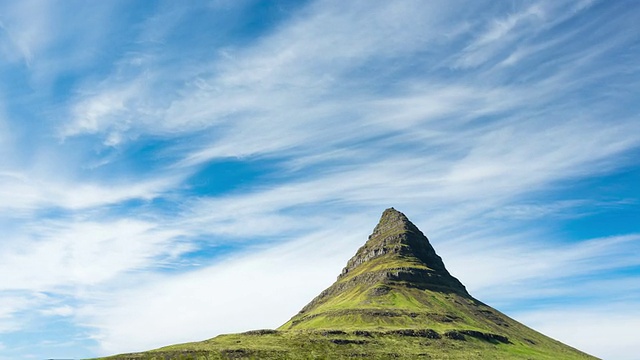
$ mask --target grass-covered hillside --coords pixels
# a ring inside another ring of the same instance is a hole
[[[222,335],[207,341],[170,346],[160,349],[137,354],[120,355],[108,358],[122,360],[199,359],[203,360],[222,359],[550,359],[592,359],[594,358],[554,341],[537,343],[532,338],[530,342],[510,341],[504,342],[504,338],[493,338],[487,334],[451,332],[439,332],[428,329],[398,330],[373,331],[359,330],[303,330],[283,331],[265,330],[229,335]]]
[[[297,314],[277,330],[258,330],[240,334],[224,335],[205,341],[170,346],[142,353],[113,356],[109,359],[324,359],[589,359],[594,358],[531,329],[473,298],[456,278],[449,274],[442,261],[421,231],[401,213],[392,208],[386,210],[368,241],[347,264],[335,283],[314,299]]]

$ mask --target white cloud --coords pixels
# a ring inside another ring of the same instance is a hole
[[[50,175],[46,178],[37,178],[43,175],[38,173],[34,176],[26,172],[14,172],[0,172],[0,211],[8,211],[29,212],[38,208],[57,207],[76,210],[119,203],[128,200],[135,199],[150,200],[177,185],[179,178],[162,178],[126,183],[108,183],[104,184],[85,182],[80,183],[63,179],[56,179],[57,175]]]
[[[106,145],[114,145],[138,133],[180,134],[211,128],[209,139],[194,143],[198,148],[186,157],[182,165],[191,166],[217,158],[254,156],[286,153],[303,156],[307,153],[332,150],[343,144],[366,140],[394,131],[403,132],[395,140],[428,135],[427,141],[436,142],[442,137],[454,137],[467,124],[454,119],[459,118],[469,122],[478,117],[491,116],[518,109],[520,119],[527,116],[525,109],[547,108],[564,91],[572,91],[564,78],[534,86],[526,84],[520,87],[476,83],[473,79],[460,83],[448,81],[425,89],[400,86],[400,94],[368,92],[369,82],[351,83],[347,74],[373,58],[383,65],[386,57],[395,58],[418,51],[438,38],[448,28],[443,19],[451,15],[452,8],[444,6],[415,7],[397,3],[367,9],[371,14],[363,19],[360,5],[345,8],[331,2],[313,5],[285,27],[248,48],[230,51],[230,61],[223,60],[184,75],[180,89],[158,101],[154,91],[159,77],[167,75],[159,70],[144,75],[145,81],[121,79],[117,74],[105,82],[102,91],[81,99],[76,105],[75,119],[65,131],[66,136],[103,131]],[[522,19],[543,12],[538,5],[503,20],[511,28]],[[590,123],[588,118],[565,128],[570,131]],[[356,86],[365,89],[356,96],[344,96]],[[401,19],[416,26],[399,26],[394,19]],[[349,31],[355,24],[361,24],[356,32]],[[420,84],[420,75],[412,81]],[[495,171],[506,171],[506,166]]]
[[[607,173],[623,163],[612,164],[606,160],[631,148],[638,142],[636,132],[623,133],[625,129],[584,121],[537,127],[514,125],[479,134],[475,132],[443,134],[444,139],[438,140],[439,153],[430,153],[428,142],[420,153],[424,154],[421,158],[409,159],[390,151],[386,155],[384,148],[369,153],[359,165],[351,164],[326,172],[318,171],[312,179],[303,178],[297,181],[241,194],[200,200],[190,205],[185,221],[195,227],[209,224],[214,231],[234,234],[259,234],[264,231],[274,233],[294,228],[290,225],[299,223],[273,214],[287,209],[334,202],[348,206],[377,207],[409,205],[420,213],[428,209],[449,206],[466,207],[462,213],[456,213],[455,219],[441,219],[438,226],[445,227],[452,223],[476,218],[489,212],[494,216],[500,215],[495,210],[509,205],[519,197],[533,190],[559,184],[578,176]],[[256,226],[244,227],[249,218],[254,220]],[[415,205],[416,201],[427,206],[421,209]],[[350,153],[357,158],[365,155]]]
[[[74,114],[75,122],[67,126],[62,133],[62,137],[72,136],[82,133],[95,133],[103,130],[110,125],[114,118],[126,117],[126,112],[130,110],[129,100],[135,96],[139,91],[139,85],[132,83],[121,89],[110,89],[106,92],[102,92],[94,96],[89,96],[83,101],[77,104],[74,109]],[[110,141],[106,139],[105,144],[110,146],[117,145],[119,142]],[[119,125],[123,130],[127,130],[127,123],[126,120]],[[113,132],[110,136],[115,136],[118,134]]]
[[[0,4],[0,11],[4,16],[0,25],[0,51],[4,56],[3,60],[13,65],[17,62],[23,63],[26,67],[17,67],[25,72],[31,90],[40,95],[49,95],[58,80],[72,73],[85,69],[105,53],[101,47],[113,31],[114,10],[123,4],[116,2],[103,2],[89,5],[78,2],[31,0],[16,2],[8,2]]]
[[[578,2],[572,1],[540,1],[533,3],[523,3],[521,8],[517,8],[501,17],[491,18],[487,21],[478,25],[482,29],[474,36],[472,41],[464,48],[454,61],[453,66],[461,68],[472,68],[487,64],[491,64],[492,60],[505,65],[512,65],[526,56],[532,54],[534,49],[539,47],[535,45],[529,45],[530,41],[537,35],[566,21],[578,15],[585,10],[589,8],[594,1],[587,0]],[[544,39],[550,45],[558,40]]]
[[[601,280],[598,275],[611,271],[640,266],[640,261],[629,255],[637,251],[640,235],[629,235],[617,237],[593,239],[571,244],[558,244],[544,239],[544,234],[526,233],[500,238],[501,234],[489,233],[481,235],[473,234],[474,240],[464,236],[442,244],[442,252],[449,259],[448,263],[465,281],[473,293],[478,293],[480,298],[493,301],[499,301],[503,304],[552,295],[567,297],[579,295],[586,298],[584,289],[597,286]],[[568,286],[578,277],[584,278],[579,285]]]
[[[274,328],[284,323],[322,289],[333,281],[346,261],[345,254],[353,252],[358,245],[357,235],[343,232],[345,219],[341,219],[337,221],[338,227],[313,234],[297,241],[239,256],[234,256],[207,267],[192,272],[175,275],[159,275],[151,279],[145,279],[144,283],[106,295],[99,301],[79,310],[79,318],[83,323],[96,328],[95,338],[101,345],[103,354],[109,354],[147,349],[182,341],[204,340],[217,334],[261,328]]]
[[[8,59],[20,59],[24,61],[28,64],[32,62],[34,56],[53,38],[53,34],[50,30],[50,18],[45,15],[51,11],[51,2],[35,0],[23,1],[6,6],[4,10],[11,15],[8,19],[21,19],[27,21],[12,21],[9,23],[3,22],[1,27],[14,47],[16,53],[12,54],[5,51]]]
[[[46,296],[38,293],[27,294],[15,291],[4,292],[0,288],[0,333],[16,331],[22,328],[28,320],[21,314],[41,305],[46,301]]]
[[[640,326],[640,303],[617,302],[613,300],[597,305],[592,304],[587,307],[575,306],[560,307],[521,313],[516,315],[519,320],[557,339],[593,355],[608,359],[632,360],[637,358],[637,330]]]
[[[41,314],[42,314],[46,316],[57,316],[66,317],[70,316],[74,314],[74,310],[71,306],[67,305],[63,305],[65,306],[54,307],[41,310]]]
[[[135,75],[132,81],[117,71],[100,85],[101,92],[87,96],[82,95],[76,104],[72,122],[62,132],[64,137],[85,133],[104,132],[107,138],[114,133],[141,132],[168,134],[198,131],[208,127],[216,128],[215,139],[221,135],[228,139],[214,156],[234,156],[228,153],[245,147],[238,145],[232,149],[224,145],[241,141],[248,135],[255,140],[256,136],[267,137],[256,146],[247,140],[241,143],[256,150],[243,151],[240,155],[288,148],[300,144],[291,142],[285,134],[307,134],[310,127],[324,128],[338,110],[336,106],[323,106],[313,99],[326,96],[334,90],[346,73],[355,69],[374,55],[384,58],[397,58],[418,50],[439,35],[429,30],[429,26],[442,23],[440,15],[453,11],[448,7],[431,6],[428,10],[406,4],[383,3],[378,7],[368,7],[369,16],[361,18],[361,4],[345,8],[343,4],[328,2],[313,5],[294,20],[292,25],[260,41],[250,48],[226,51],[230,58],[193,70],[168,74],[160,69],[144,72],[144,82]],[[173,81],[179,75],[185,76],[176,81],[176,91],[157,93],[158,84]],[[411,22],[411,27],[401,26],[396,18]],[[153,114],[156,119],[149,119],[149,113]],[[356,32],[350,31],[358,24]],[[337,92],[332,98],[339,98]]]
[[[541,22],[545,20],[545,15],[539,4],[534,4],[520,12],[511,14],[502,19],[494,20],[484,32],[477,35],[476,39],[469,45],[465,48],[460,57],[456,62],[455,66],[464,67],[475,67],[484,63],[504,49],[518,38],[519,32],[517,28],[525,26],[529,29],[539,27]]]
[[[6,159],[10,158],[9,154],[11,154],[13,149],[15,145],[13,140],[12,135],[11,129],[9,123],[6,118],[7,118],[3,103],[0,102],[0,154]]]
[[[168,255],[172,246],[169,241],[182,234],[178,231],[158,229],[156,224],[134,220],[116,220],[99,222],[86,221],[49,223],[30,226],[23,238],[9,238],[10,242],[4,244],[0,259],[0,275],[4,280],[0,286],[1,290],[58,291],[91,285],[104,284],[127,272],[145,268],[155,264],[154,258]]]

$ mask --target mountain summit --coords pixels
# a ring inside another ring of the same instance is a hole
[[[368,261],[385,255],[411,258],[436,271],[442,272],[448,276],[450,276],[446,270],[444,264],[422,232],[402,213],[392,208],[390,208],[384,211],[378,224],[374,229],[367,242],[359,249],[354,257],[349,260],[339,277],[343,277],[363,263]]]
[[[321,319],[328,326],[344,326],[349,327],[371,325],[383,323],[388,326],[421,325],[427,320],[422,315],[434,307],[425,290],[435,294],[454,294],[462,299],[472,299],[463,284],[449,273],[427,238],[404,214],[391,207],[383,212],[380,221],[367,241],[348,262],[335,283],[306,306],[282,328],[296,328],[317,327]],[[401,316],[410,310],[408,318]],[[379,310],[384,310],[385,316],[381,316]]]
[[[366,242],[347,263],[334,284],[322,292],[297,314],[277,330],[255,330],[240,334],[222,335],[206,341],[171,346],[143,353],[119,355],[112,359],[339,359],[348,358],[383,359],[411,359],[420,358],[443,359],[596,359],[525,326],[472,297],[460,281],[451,275],[425,235],[402,213],[391,207],[384,211],[378,224]]]
[[[391,269],[399,260],[415,266],[406,268],[396,268],[396,281],[403,279],[410,282],[417,287],[448,292],[454,292],[464,295],[469,295],[463,285],[447,271],[441,257],[438,256],[426,237],[404,214],[391,208],[384,211],[380,220],[365,245],[360,248],[354,257],[350,259],[339,278],[347,278],[359,270],[358,267],[370,265],[365,263],[372,261],[388,265]],[[390,275],[388,271],[377,269],[381,274]]]
[[[384,211],[380,220],[368,240],[347,263],[335,283],[318,296],[280,329],[331,327],[364,328],[381,325],[395,327],[419,327],[445,313],[445,309],[441,309],[434,297],[453,297],[463,302],[475,302],[460,281],[450,274],[424,234],[402,213],[391,208]],[[452,315],[444,318],[448,320],[458,318]]]

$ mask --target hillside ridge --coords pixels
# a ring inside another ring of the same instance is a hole
[[[401,212],[393,208],[384,210],[378,223],[365,243],[347,263],[333,284],[322,292],[288,321],[277,329],[254,330],[239,334],[221,335],[206,341],[175,345],[141,353],[119,355],[109,358],[118,360],[215,359],[350,359],[355,358],[378,359],[412,359],[419,358],[444,359],[596,359],[591,356],[533,330],[471,296],[461,282],[450,274],[426,236]]]

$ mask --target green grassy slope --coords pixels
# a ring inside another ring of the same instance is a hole
[[[204,360],[221,359],[351,359],[355,358],[370,359],[548,359],[594,359],[588,356],[557,342],[534,346],[530,343],[512,342],[506,343],[477,335],[472,336],[460,333],[441,333],[427,329],[413,331],[403,330],[369,331],[317,330],[261,331],[229,335],[222,335],[210,340],[171,346],[142,353],[115,356],[107,359],[122,360],[198,359]]]

